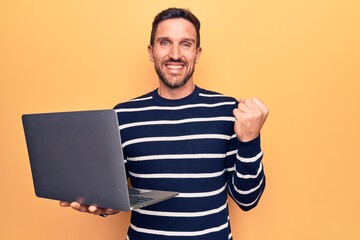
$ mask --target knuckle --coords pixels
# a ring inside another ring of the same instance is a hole
[[[257,118],[261,117],[263,114],[263,112],[261,110],[257,109],[254,114]]]
[[[268,108],[266,108],[265,112],[266,116],[269,115],[270,112]]]

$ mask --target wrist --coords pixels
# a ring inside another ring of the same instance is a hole
[[[239,140],[238,143],[238,152],[239,156],[244,157],[252,157],[256,155],[260,152],[261,152],[260,135],[257,136],[257,137],[249,141],[245,142]]]

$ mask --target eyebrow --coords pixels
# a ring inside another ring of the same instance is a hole
[[[188,41],[186,42],[191,42],[195,44],[196,42],[196,40],[192,38],[185,38],[180,40],[182,41],[180,42]],[[168,37],[160,37],[156,39],[156,42],[159,42],[165,40],[170,41],[172,40]]]

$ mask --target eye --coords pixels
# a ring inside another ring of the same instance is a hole
[[[181,45],[185,48],[190,48],[192,46],[191,43],[187,42],[183,42]]]
[[[169,46],[170,44],[170,42],[166,40],[164,40],[160,42],[160,45],[163,46]]]

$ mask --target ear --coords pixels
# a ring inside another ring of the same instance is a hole
[[[199,60],[200,56],[202,52],[202,48],[200,46],[198,49],[197,47],[196,54],[195,63],[197,64]]]
[[[148,51],[151,62],[155,62],[154,61],[153,46],[152,48],[151,44],[149,44],[148,47]]]

